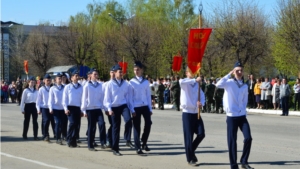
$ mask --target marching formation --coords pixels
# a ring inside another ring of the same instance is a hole
[[[57,144],[62,145],[64,141],[71,148],[79,147],[78,143],[81,123],[81,117],[86,117],[88,122],[88,128],[86,132],[89,151],[96,151],[96,130],[98,125],[99,139],[101,149],[110,148],[115,156],[121,156],[119,145],[121,120],[123,116],[125,126],[124,137],[127,146],[135,150],[138,155],[143,155],[145,151],[150,151],[147,142],[150,134],[152,122],[151,118],[153,105],[153,94],[149,81],[143,77],[144,65],[137,60],[134,65],[134,72],[135,76],[129,81],[123,80],[123,75],[122,68],[118,65],[113,66],[110,71],[110,80],[104,83],[100,83],[97,70],[91,69],[88,73],[88,81],[79,83],[79,71],[74,71],[71,75],[71,83],[67,84],[66,78],[66,74],[59,72],[55,78],[55,85],[50,87],[51,82],[51,78],[47,73],[44,77],[44,85],[37,90],[35,87],[35,79],[32,77],[23,92],[21,100],[21,111],[24,115],[24,121],[23,138],[27,140],[27,135],[30,119],[32,116],[34,140],[39,140],[38,135],[38,115],[42,115],[42,140],[49,142],[49,126],[54,121],[54,132]],[[253,169],[248,164],[252,140],[249,124],[246,118],[246,109],[248,98],[248,89],[247,84],[242,81],[243,71],[243,67],[238,61],[231,72],[216,83],[216,87],[224,89],[223,105],[227,115],[227,134],[230,164],[233,169],[238,168],[237,162],[237,131],[239,127],[245,136],[243,153],[241,160],[242,168]],[[198,112],[205,104],[205,95],[201,88],[202,78],[194,76],[187,67],[186,72],[186,78],[179,80],[180,94],[180,102],[182,110],[182,119],[185,151],[188,164],[194,166],[198,162],[195,152],[199,145],[205,137],[205,130],[202,116],[197,116]],[[145,119],[143,134],[141,134],[141,116]],[[105,114],[109,123],[109,127],[106,131],[105,118]],[[134,137],[134,145],[131,141],[132,128]],[[235,78],[230,78],[232,74]],[[200,92],[199,97],[196,95]]]

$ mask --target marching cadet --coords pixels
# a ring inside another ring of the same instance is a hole
[[[75,147],[79,147],[77,144],[76,140],[76,136],[80,135],[79,134],[78,125],[80,121],[83,114],[80,109],[81,105],[81,100],[83,91],[83,87],[78,83],[79,73],[78,71],[74,71],[72,74],[71,78],[72,82],[64,87],[63,96],[63,101],[62,101],[65,113],[68,117],[69,122],[69,126],[67,134],[67,141],[68,147],[72,148]]]
[[[104,92],[102,86],[102,84],[97,82],[98,74],[98,73],[95,69],[90,71],[90,74],[91,80],[87,82],[85,86],[83,86],[82,102],[81,107],[81,111],[84,112],[84,116],[87,117],[88,121],[88,150],[93,151],[97,151],[94,147],[94,143],[96,131],[96,124],[98,121],[99,134],[101,146],[102,149],[104,149],[106,145],[106,132],[105,123],[102,111],[103,105]]]
[[[179,80],[179,76],[176,76],[174,81],[172,81],[171,86],[171,90],[173,93],[173,101],[177,111],[180,111],[180,87]]]
[[[157,89],[158,103],[158,107],[159,109],[164,110],[164,95],[165,87],[163,83],[163,78],[160,78],[159,80],[158,91]]]
[[[119,151],[120,128],[121,120],[121,115],[123,116],[125,123],[125,127],[124,138],[127,142],[126,141],[126,146],[128,146],[132,148],[134,148],[134,144],[133,146],[130,140],[131,140],[131,136],[132,124],[130,111],[128,107],[130,104],[129,87],[130,89],[129,83],[122,79],[123,76],[122,69],[119,65],[115,65],[113,71],[114,69],[115,78],[109,82],[108,83],[105,90],[104,103],[105,106],[109,112],[109,115],[111,115],[113,127],[112,132],[112,146],[113,154],[117,156],[121,156],[122,155]]]
[[[182,112],[182,117],[184,137],[185,149],[187,161],[189,165],[195,166],[197,161],[198,161],[196,156],[195,151],[205,136],[205,132],[204,125],[202,118],[198,119],[197,115],[198,109],[205,105],[205,96],[201,88],[199,88],[199,84],[202,78],[198,77],[195,79],[187,67],[186,72],[187,78],[179,80],[181,88],[181,95],[180,100],[182,108],[183,114]],[[200,101],[198,101],[198,96],[197,94],[200,89]],[[195,133],[197,136],[193,141],[193,138]]]
[[[66,123],[62,123],[61,127],[62,139],[62,140],[67,141],[67,134],[68,120],[68,116],[64,113],[62,116],[62,121]],[[63,72],[61,77],[62,81],[62,83],[61,84],[65,87],[68,83],[69,85],[69,81],[67,77],[66,73]]]
[[[64,87],[62,84],[62,74],[60,73],[58,73],[55,79],[55,84],[50,88],[49,95],[48,105],[50,113],[51,114],[53,114],[55,121],[55,127],[56,139],[56,143],[60,145],[63,145],[61,135],[62,135],[62,131],[64,126],[67,126],[67,120],[62,103],[62,100]]]
[[[20,106],[22,114],[24,114],[23,135],[22,133],[23,139],[27,140],[27,136],[30,120],[30,116],[32,116],[33,126],[33,130],[34,140],[39,140],[38,136],[37,138],[38,132],[38,124],[37,120],[38,116],[36,106],[36,102],[38,94],[38,92],[35,88],[36,81],[33,77],[29,79],[29,82],[27,87],[23,90],[22,97],[20,102]]]
[[[244,138],[244,144],[243,153],[241,157],[240,161],[242,165],[241,168],[248,169],[253,169],[248,164],[248,160],[250,153],[252,141],[251,133],[249,124],[246,117],[247,113],[246,109],[248,98],[248,87],[242,79],[243,75],[243,67],[240,62],[236,62],[232,71],[227,75],[222,78],[217,82],[216,87],[220,88],[224,88],[225,91],[223,99],[224,106],[227,116],[227,137],[231,169],[238,169],[237,158],[237,135],[238,127],[243,132]],[[234,78],[230,78],[233,73]]]
[[[148,151],[150,151],[150,150],[147,145],[148,138],[150,133],[152,123],[151,119],[152,111],[151,92],[149,86],[149,81],[142,76],[143,74],[143,66],[141,62],[137,61],[136,61],[134,65],[134,70],[135,78],[131,79],[129,83],[131,87],[131,92],[130,96],[133,96],[130,98],[131,102],[131,106],[130,106],[133,118],[134,132],[134,140],[136,152],[138,155],[144,154],[142,150]],[[145,123],[144,130],[140,143],[140,134],[141,116],[143,115]],[[141,143],[142,141],[142,149],[141,148]]]
[[[110,125],[107,131],[107,136],[106,134],[107,142],[107,148],[112,148],[112,120],[111,116],[110,116],[108,111],[106,107],[104,105],[105,114],[107,115],[108,119]],[[105,91],[107,87],[107,84],[112,80],[115,78],[114,75],[114,65],[110,70],[110,80],[104,83],[103,84],[103,90]]]
[[[44,79],[44,85],[40,87],[36,103],[36,107],[38,112],[38,114],[42,114],[43,135],[43,139],[48,142],[50,141],[49,136],[49,127],[53,114],[50,113],[48,105],[49,93],[51,81],[51,77],[49,74],[45,74]]]

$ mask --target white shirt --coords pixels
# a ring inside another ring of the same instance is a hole
[[[151,95],[151,94],[149,86],[149,82],[148,80],[141,77],[138,77],[131,79],[129,83],[130,85],[130,96],[131,96],[130,100],[131,108],[131,112],[135,112],[134,108],[137,107],[147,106],[149,107],[149,111],[152,112]]]
[[[86,115],[86,110],[101,109],[103,108],[103,105],[104,91],[105,93],[104,88],[102,84],[98,82],[88,81],[86,84],[83,88],[82,101],[81,107],[81,111],[85,113]]]
[[[23,91],[20,105],[21,111],[22,112],[24,112],[25,104],[30,103],[36,103],[37,98],[38,94],[38,91],[33,88],[29,89],[31,88],[27,88]]]
[[[130,106],[130,102],[129,97],[130,99],[129,92],[129,87],[130,87],[128,82],[124,80],[121,80],[119,84],[115,78],[107,83],[107,85],[105,88],[104,105],[107,109],[108,111],[112,111],[111,107],[117,107],[126,104],[129,108],[131,110],[129,106]]]
[[[36,102],[36,107],[38,112],[42,111],[39,109],[44,108],[48,108],[48,104],[49,94],[50,86],[42,86],[39,90]]]
[[[153,84],[149,84],[149,86],[151,94],[152,95],[154,96],[155,94],[155,86]],[[153,87],[154,90],[152,90]]]
[[[51,87],[49,92],[49,96],[48,105],[50,113],[52,111],[54,110],[52,109],[59,110],[64,110],[62,102],[63,96],[64,86],[62,85],[55,85]]]
[[[197,100],[198,102],[198,91],[200,88],[200,101],[203,107],[205,104],[205,97],[204,93],[201,88],[197,87],[199,86],[199,83],[194,79],[186,78],[184,79],[180,79],[179,82],[181,89],[180,98],[181,106],[184,114],[185,113],[190,113],[194,114],[198,113]]]
[[[80,107],[81,105],[81,99],[83,91],[83,87],[79,83],[75,84],[74,83],[70,83],[64,87],[63,96],[63,106],[65,111],[69,110],[68,109],[67,107],[69,106],[73,106]]]
[[[223,105],[224,109],[226,112],[227,116],[234,117],[242,116],[247,115],[246,108],[248,100],[248,86],[245,84],[240,85],[236,80],[232,79],[230,79],[231,75],[229,74],[220,79],[216,84],[217,88],[223,88],[225,89],[223,99]]]

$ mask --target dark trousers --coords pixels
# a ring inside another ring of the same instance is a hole
[[[112,117],[111,115],[113,127],[112,128],[112,150],[118,151],[119,149],[120,131],[121,119],[121,115],[123,116],[125,123],[124,139],[127,141],[130,141],[131,139],[131,134],[132,126],[131,115],[127,105],[121,105],[123,106],[116,107],[112,107],[112,112],[113,110],[114,114]]]
[[[42,119],[43,133],[43,139],[48,136],[49,138],[49,127],[51,120],[53,117],[52,113],[51,115],[48,108],[41,108],[42,115]]]
[[[102,144],[106,144],[106,131],[104,118],[101,109],[96,109],[92,110],[86,110],[88,121],[88,147],[90,148],[94,148],[93,141],[94,143],[96,132],[96,124],[98,121],[99,135],[100,143]]]
[[[64,115],[63,113],[62,117],[61,132],[62,137],[66,139],[67,137],[68,122],[68,117],[65,113],[64,111]]]
[[[300,110],[300,93],[295,93],[294,100],[294,110]],[[298,104],[298,109],[297,107]]]
[[[244,136],[244,141],[243,152],[240,161],[243,164],[248,164],[248,160],[250,153],[252,141],[251,133],[249,124],[246,118],[246,116],[232,117],[227,116],[227,137],[229,153],[229,157],[230,161],[231,169],[238,169],[237,160],[237,142],[236,144],[237,136],[237,132],[239,127]]]
[[[178,93],[174,94],[173,98],[174,96],[174,103],[177,110],[180,111],[180,94],[176,94]]]
[[[213,99],[214,98],[207,98],[207,105],[206,103],[207,107],[207,110],[210,114],[212,112],[215,106],[214,103],[215,103]]]
[[[164,108],[164,99],[163,95],[159,95],[158,98],[158,108],[163,110]]]
[[[70,113],[68,116],[69,124],[68,133],[67,131],[67,136],[68,144],[73,145],[73,146],[77,145],[76,141],[76,137],[80,134],[78,134],[79,130],[78,129],[78,125],[81,119],[81,112],[80,107],[72,106],[68,106],[68,111],[69,109]]]
[[[135,146],[136,150],[140,149],[141,145],[140,144],[140,134],[141,126],[140,128],[141,122],[141,116],[145,117],[144,118],[145,125],[144,128],[144,132],[143,132],[141,140],[144,145],[147,144],[148,139],[150,132],[152,123],[151,119],[151,115],[148,106],[144,106],[142,107],[138,107],[134,108],[136,115],[137,116],[133,117],[134,134],[134,138]]]
[[[80,133],[81,123],[81,119],[80,119],[77,127],[78,129],[78,131],[76,137],[77,141],[80,137]]]
[[[192,160],[196,158],[195,155],[195,150],[196,150],[198,146],[204,138],[205,137],[205,133],[204,124],[202,118],[198,119],[197,114],[195,114],[183,112],[182,115],[183,128],[184,138],[185,149],[187,161],[189,162]],[[195,133],[197,135],[194,141],[193,139]]]
[[[54,137],[55,135],[56,137],[55,130],[55,122],[53,114],[50,118],[50,122],[52,129]],[[43,137],[44,135],[44,128],[43,121],[43,117],[42,115],[41,124],[42,124],[41,126],[41,130]],[[49,126],[48,127],[49,129]]]
[[[256,104],[254,92],[253,90],[249,90],[248,93],[249,91],[248,98],[248,106],[251,108],[255,108],[256,106]]]
[[[286,96],[281,98],[282,104],[282,114],[287,115],[289,114],[289,96]]]
[[[35,103],[27,103],[29,104],[25,104],[24,112],[24,116],[23,131],[23,137],[27,137],[28,130],[30,121],[30,116],[32,116],[33,132],[34,137],[37,137],[38,133],[38,124],[37,120],[38,116],[37,112],[36,105]]]
[[[107,131],[107,136],[106,134],[107,142],[110,144],[112,144],[112,119],[110,115],[106,116],[108,117],[108,120],[110,125]]]
[[[220,113],[219,111],[220,108],[223,107],[222,104],[222,98],[215,98],[216,112],[216,113]],[[223,109],[222,112],[220,112],[223,113]]]
[[[21,101],[22,91],[18,91],[20,92],[17,92],[17,97],[18,105],[20,105]]]
[[[67,121],[66,116],[64,110],[59,110],[53,109],[53,115],[55,122],[55,128],[56,138],[57,140],[61,139],[61,136],[63,128],[62,128],[66,123],[67,125]]]

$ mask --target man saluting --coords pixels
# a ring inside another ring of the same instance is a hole
[[[237,160],[237,145],[236,141],[237,139],[237,135],[238,127],[243,132],[244,138],[244,144],[243,153],[240,161],[242,164],[241,168],[248,169],[254,169],[248,165],[248,160],[250,153],[252,140],[249,123],[248,122],[246,116],[247,115],[246,108],[248,100],[248,86],[244,82],[242,78],[243,76],[243,68],[242,63],[238,62],[234,65],[234,69],[227,75],[218,81],[216,85],[217,88],[224,88],[225,92],[223,98],[223,107],[226,112],[227,116],[227,137],[231,169],[238,169]],[[233,73],[234,78],[230,78]]]

